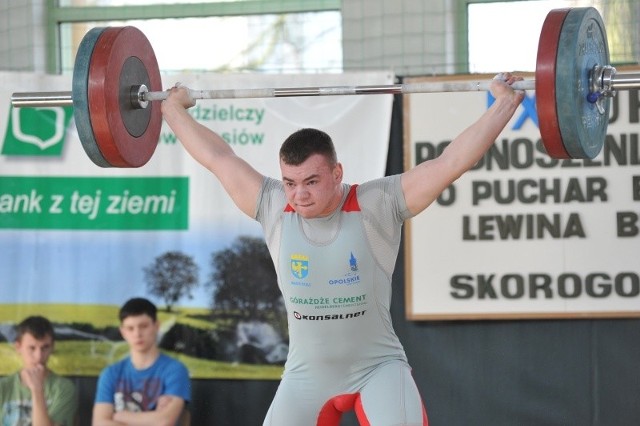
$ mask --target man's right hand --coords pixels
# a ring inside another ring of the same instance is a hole
[[[46,367],[38,363],[35,367],[22,369],[20,374],[22,382],[32,391],[43,391],[47,372]]]

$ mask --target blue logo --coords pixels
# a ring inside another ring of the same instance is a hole
[[[358,271],[358,268],[357,261],[352,252],[349,261],[351,271]]]

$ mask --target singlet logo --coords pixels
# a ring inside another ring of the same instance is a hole
[[[295,310],[293,313],[294,318],[298,320],[311,321],[325,321],[336,320],[351,319],[359,317],[365,314],[366,310],[365,310],[344,314],[338,314],[316,315],[309,315],[301,314]]]
[[[351,253],[349,261],[351,271],[355,271],[354,272],[358,271],[358,268],[357,261],[354,255]]]
[[[349,272],[340,277],[332,278],[328,280],[328,285],[351,285],[356,284],[360,282],[360,277],[358,273],[359,269],[357,260],[352,251],[348,260],[349,266]]]
[[[366,294],[359,294],[361,295],[349,296],[344,296],[326,297],[322,296],[314,297],[307,297],[291,296],[289,299],[290,303],[297,305],[303,305],[312,307],[315,309],[326,309],[349,308],[360,306],[367,305]]]
[[[301,254],[292,254],[290,260],[290,264],[292,275],[297,279],[302,279],[306,278],[308,274],[309,262],[309,257],[305,255]]]

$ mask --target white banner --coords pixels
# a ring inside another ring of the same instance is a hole
[[[187,177],[189,182],[187,230],[154,232],[129,230],[96,231],[87,229],[70,232],[60,229],[39,230],[0,228],[2,253],[15,253],[15,256],[0,256],[2,291],[0,303],[71,301],[81,303],[121,303],[128,294],[143,293],[142,267],[150,262],[157,254],[177,245],[196,254],[202,264],[206,264],[211,250],[227,245],[239,231],[262,235],[259,226],[239,212],[212,176],[188,156],[164,123],[159,145],[149,163],[138,169],[99,168],[90,161],[77,138],[71,121],[65,140],[57,140],[57,145],[63,145],[59,154],[48,156],[4,152],[0,157],[1,176],[46,177],[61,176],[79,179],[86,177]],[[340,159],[346,162],[345,181],[358,182],[383,175],[385,170],[392,100],[391,95],[222,100],[200,100],[191,112],[198,120],[220,133],[237,152],[263,174],[280,177],[277,155],[280,143],[292,132],[303,127],[317,127],[332,135]],[[168,85],[178,81],[196,89],[209,89],[340,85],[393,84],[393,76],[386,73],[363,74],[297,75],[222,75],[216,76],[176,75]],[[10,129],[7,125],[9,114],[20,111],[9,107],[11,92],[65,91],[71,89],[71,81],[65,77],[24,75],[8,73],[2,76],[4,101],[0,106],[1,128],[5,137],[21,129],[17,122]],[[10,206],[7,193],[0,205],[0,221],[11,213],[39,214],[41,223],[65,205],[54,206],[55,201],[36,198],[29,213],[20,206]],[[108,211],[107,199],[99,199],[95,191],[76,195],[95,200],[93,206],[99,210],[88,209],[85,215],[95,222]],[[208,307],[208,301],[198,297],[184,303]],[[124,194],[113,194],[113,210],[117,210],[116,195],[122,195],[121,201],[125,201]],[[67,210],[65,214],[80,216],[84,213]],[[112,243],[117,238],[123,238],[123,244]],[[43,152],[49,146],[35,147]],[[29,143],[23,135],[22,145]],[[51,285],[61,281],[65,286]]]
[[[70,77],[1,73],[0,129],[3,139],[0,154],[0,254],[0,336],[5,322],[15,322],[27,312],[41,312],[60,323],[90,323],[100,333],[99,326],[118,323],[114,310],[130,297],[147,296],[163,308],[165,299],[151,296],[145,273],[162,254],[180,252],[193,261],[198,270],[197,285],[173,302],[182,314],[167,321],[193,325],[193,315],[210,315],[214,290],[209,284],[212,274],[212,255],[230,247],[242,236],[262,238],[262,230],[256,222],[241,213],[209,172],[192,160],[164,122],[157,150],[147,164],[137,169],[101,168],[92,163],[85,153],[75,130],[72,107],[34,108],[12,108],[9,100],[12,92],[70,91],[72,86]],[[290,133],[304,127],[320,128],[332,136],[340,161],[345,162],[345,181],[355,183],[385,175],[393,95],[366,96],[321,96],[288,98],[201,100],[190,111],[197,120],[221,134],[237,153],[264,174],[279,178],[278,155],[280,145]],[[206,89],[386,85],[395,83],[393,74],[381,72],[319,75],[176,75],[164,80],[168,88],[178,81],[195,89]],[[216,369],[200,369],[201,363],[189,366],[194,376],[219,377]],[[93,363],[84,367],[73,362],[68,372],[75,374],[97,374]],[[221,354],[226,345],[217,341],[216,359],[229,360],[234,356]],[[194,330],[218,327],[215,322],[200,322]],[[97,306],[110,306],[112,314],[104,314]],[[279,377],[279,370],[275,370],[270,376]]]
[[[580,317],[640,317],[640,146],[638,141],[640,100],[637,91],[621,92],[612,101],[611,117],[604,150],[594,160],[555,160],[546,155],[541,146],[535,106],[535,93],[531,91],[491,150],[475,168],[464,175],[442,194],[439,200],[407,225],[407,316],[412,319],[460,319]],[[489,93],[466,92],[462,93],[414,94],[405,97],[405,166],[410,167],[439,154],[445,145],[486,110],[491,100]],[[427,77],[404,82],[431,81]]]

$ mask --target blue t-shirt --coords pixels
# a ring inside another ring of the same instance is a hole
[[[113,403],[115,412],[124,410],[133,412],[150,411],[155,410],[159,396],[168,395],[182,398],[187,404],[190,400],[191,391],[189,374],[187,368],[179,361],[161,353],[157,360],[149,367],[138,371],[133,365],[129,356],[124,359],[105,368],[101,373],[98,380],[95,403]]]

